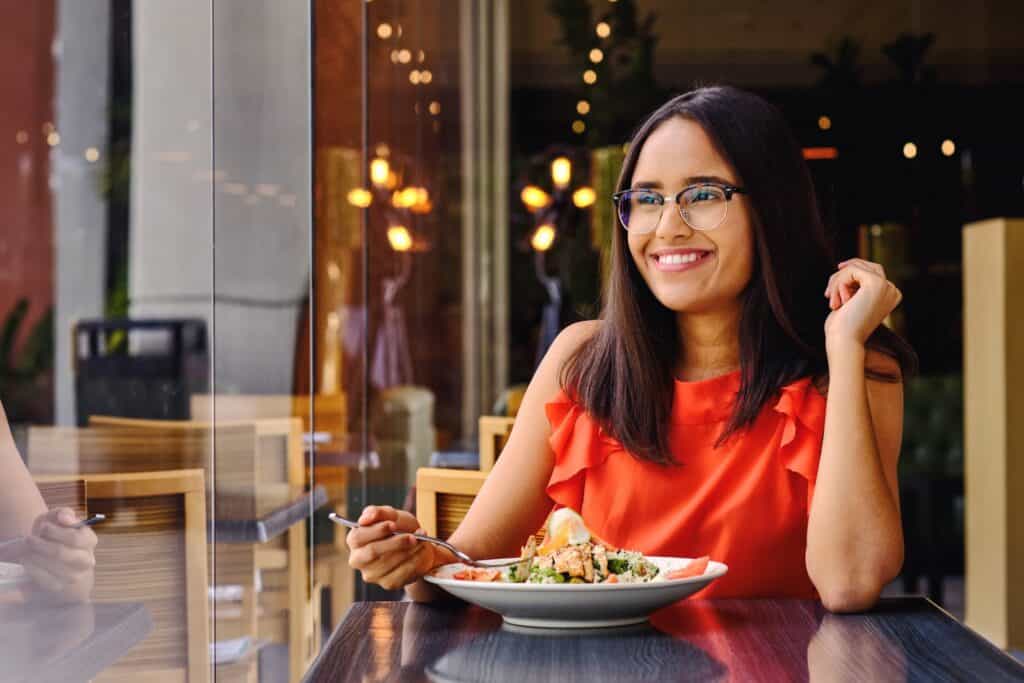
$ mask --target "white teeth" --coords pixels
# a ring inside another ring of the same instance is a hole
[[[658,257],[659,263],[667,265],[680,265],[693,262],[701,258],[701,254],[694,252],[684,254],[669,254]]]

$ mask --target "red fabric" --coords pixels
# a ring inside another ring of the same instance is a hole
[[[651,555],[697,557],[706,555],[729,566],[729,573],[694,596],[700,598],[751,597],[818,597],[805,569],[807,518],[819,461],[825,417],[825,400],[807,377],[784,387],[774,402],[768,404],[753,425],[715,450],[714,444],[730,416],[740,384],[740,371],[698,382],[677,382],[669,435],[670,448],[679,466],[663,466],[637,460],[561,391],[545,408],[552,427],[550,442],[556,462],[546,492],[556,504],[579,510],[589,528],[612,544]]]

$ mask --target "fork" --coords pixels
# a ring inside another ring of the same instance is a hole
[[[446,549],[454,555],[464,564],[471,566],[485,568],[500,568],[519,564],[524,561],[520,559],[509,561],[485,560],[475,560],[449,543],[441,539],[427,535],[408,532],[394,531],[392,536],[409,535],[421,541],[428,542]],[[328,517],[334,523],[353,529],[361,528],[360,524],[344,518],[332,512]]]

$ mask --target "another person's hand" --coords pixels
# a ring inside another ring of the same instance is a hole
[[[349,563],[351,567],[360,571],[365,582],[378,585],[387,590],[397,590],[419,579],[440,563],[433,544],[420,542],[408,535],[392,536],[393,531],[423,533],[421,526],[412,514],[386,506],[370,506],[364,509],[358,521],[362,528],[350,530],[346,539],[350,552]]]
[[[70,508],[56,508],[39,516],[33,524],[32,532],[25,540],[22,561],[28,576],[33,580],[36,595],[45,599],[58,602],[86,602],[90,597],[94,581],[96,535],[90,527],[72,528],[79,519]]]

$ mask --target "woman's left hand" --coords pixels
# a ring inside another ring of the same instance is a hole
[[[78,521],[74,512],[68,508],[57,508],[41,515],[34,522],[31,534],[25,540],[25,553],[22,559],[26,572],[32,580],[39,595],[51,601],[62,602],[83,602],[89,599],[94,581],[96,535],[90,527],[75,528],[74,524]]]
[[[882,265],[857,258],[838,263],[838,271],[831,276],[824,294],[832,310],[825,322],[826,347],[849,342],[864,345],[867,339],[899,304],[903,298],[900,290],[888,279]]]

